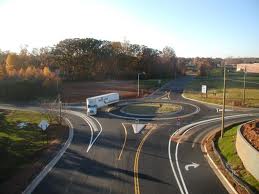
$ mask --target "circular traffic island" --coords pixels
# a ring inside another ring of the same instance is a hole
[[[159,103],[152,102],[148,103],[136,103],[128,105],[122,108],[120,111],[129,115],[153,116],[157,115],[166,114],[172,114],[177,113],[182,110],[182,106],[178,104],[168,103]]]

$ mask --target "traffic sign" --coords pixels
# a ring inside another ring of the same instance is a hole
[[[49,124],[48,121],[44,120],[42,120],[39,124],[38,126],[44,131],[48,128]]]
[[[207,92],[207,85],[202,85],[202,89],[201,87],[202,91],[202,93],[206,94]]]

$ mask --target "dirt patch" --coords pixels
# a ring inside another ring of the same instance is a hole
[[[103,94],[113,92],[117,92],[119,93],[121,98],[123,99],[136,98],[137,96],[137,86],[135,81],[119,81],[114,81],[92,82],[88,81],[82,82],[64,82],[62,86],[62,101],[65,102],[80,102],[85,101],[85,99],[89,97]],[[144,96],[152,92],[152,91],[144,89],[140,89],[140,96]]]
[[[7,179],[7,180],[0,185],[0,189],[1,193],[16,194],[21,193],[30,183],[33,179],[49,162],[56,154],[59,151],[63,144],[66,140],[68,136],[68,127],[63,125],[64,126],[56,125],[51,125],[48,129],[48,144],[41,150],[36,153],[35,154],[31,159],[31,163],[23,166],[16,172],[16,174]]]
[[[259,120],[257,120],[255,121],[244,125],[243,128],[242,133],[243,135],[250,144],[259,151]]]

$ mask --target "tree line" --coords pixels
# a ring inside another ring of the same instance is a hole
[[[161,51],[143,45],[131,44],[127,41],[121,42],[115,42],[90,38],[81,39],[75,38],[77,39],[66,39],[61,41],[56,45],[52,47],[47,47],[39,49],[33,49],[30,54],[26,48],[21,49],[20,54],[13,54],[13,63],[16,76],[22,68],[25,72],[29,65],[32,68],[38,68],[47,67],[63,80],[94,80],[117,79],[135,79],[138,72],[145,72],[145,78],[171,78],[175,76],[175,74],[184,74],[185,70],[185,66],[182,61],[178,61],[174,49],[167,46]],[[6,60],[10,53],[6,52],[0,52],[0,63],[2,67],[6,67]]]
[[[211,69],[224,62],[236,64],[237,63],[247,63],[258,62],[259,58],[228,58],[224,59],[218,58],[203,58],[199,57],[193,58],[189,58],[177,57],[173,48],[166,46],[162,51],[142,45],[135,44],[131,44],[127,41],[121,42],[116,42],[104,40],[99,40],[91,38],[86,38],[82,39],[77,38],[73,39],[66,39],[61,41],[52,47],[46,47],[38,49],[33,49],[32,52],[28,52],[27,48],[23,47],[18,54],[12,54],[13,72],[14,76],[8,77],[24,77],[28,79],[27,74],[33,74],[35,79],[37,76],[42,78],[42,74],[37,70],[47,68],[51,72],[63,80],[94,80],[117,79],[135,79],[138,72],[145,72],[145,78],[173,78],[179,75],[185,74],[187,64],[194,64],[200,76],[206,76]],[[6,60],[11,53],[0,51],[0,79],[6,78],[7,68]]]

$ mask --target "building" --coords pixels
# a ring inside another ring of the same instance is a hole
[[[259,73],[259,63],[255,63],[251,64],[237,64],[236,69],[236,71],[244,71],[246,69],[247,72],[252,73]]]

